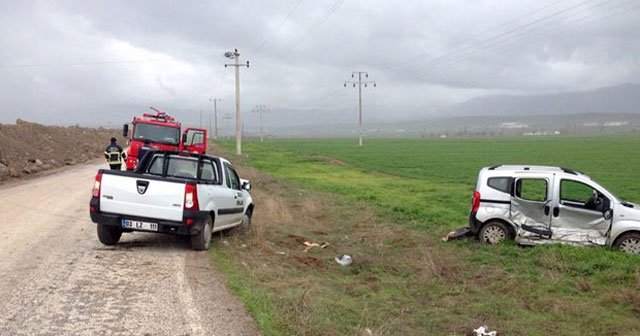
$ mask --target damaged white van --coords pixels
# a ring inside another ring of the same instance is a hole
[[[504,166],[484,167],[480,170],[475,191],[473,195],[468,228],[465,233],[474,236],[482,242],[489,244],[497,244],[504,240],[514,240],[518,243],[528,245],[550,243],[565,243],[583,245],[599,245],[610,246],[628,253],[640,254],[640,206],[620,200],[603,187],[585,175],[565,168],[541,166]]]

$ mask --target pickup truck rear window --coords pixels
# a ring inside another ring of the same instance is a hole
[[[197,158],[192,157],[170,156],[157,155],[152,159],[146,172],[150,174],[162,176],[186,178],[195,179],[199,178],[204,181],[213,182],[218,183],[218,171],[216,163],[210,160],[202,160],[200,166],[198,165],[199,161]]]
[[[167,176],[171,176],[197,179],[198,163],[197,159],[186,158],[170,157],[167,167]]]
[[[204,180],[213,181],[217,181],[216,170],[213,165],[210,161],[206,161],[202,163],[200,179]]]
[[[156,175],[162,175],[163,172],[164,158],[163,156],[156,156],[153,160],[147,171],[148,173]]]

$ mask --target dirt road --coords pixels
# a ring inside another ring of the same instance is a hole
[[[208,253],[189,250],[189,240],[183,237],[142,233],[124,234],[120,244],[113,247],[102,246],[96,238],[95,227],[88,216],[88,202],[95,172],[101,165],[96,163],[71,168],[61,173],[0,187],[0,335],[259,335],[252,319],[242,304],[228,292],[211,263]]]

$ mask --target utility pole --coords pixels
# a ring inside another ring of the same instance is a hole
[[[209,122],[208,133],[208,137],[211,137],[212,124],[212,120],[211,119],[212,115],[210,113],[209,115]]]
[[[264,141],[263,122],[263,113],[268,112],[266,105],[256,105],[253,111],[254,113],[258,113],[260,117],[260,141],[262,142]]]
[[[239,71],[239,67],[244,66],[249,67],[249,61],[246,62],[246,64],[239,64],[239,54],[237,49],[234,49],[234,51],[225,52],[224,56],[235,61],[233,64],[225,64],[225,67],[230,66],[235,66],[235,85],[236,107],[236,155],[241,155],[242,153],[241,147],[242,129],[240,106],[240,94]]]
[[[229,122],[230,119],[232,119],[231,115],[228,113],[226,113],[223,118],[224,119],[226,120],[226,128],[227,130],[226,135],[227,141],[230,140]]]
[[[218,121],[217,114],[217,102],[222,100],[220,99],[222,98],[209,98],[209,101],[213,101],[214,103],[214,124],[215,128],[214,135],[214,139],[217,140],[218,138],[218,128],[217,119]]]
[[[202,110],[200,110],[199,126],[199,128],[202,128]]]
[[[376,87],[375,81],[362,81],[362,75],[365,75],[365,78],[368,78],[368,72],[360,71],[353,71],[351,77],[354,78],[357,73],[358,77],[358,81],[345,81],[344,86],[347,87],[347,83],[352,84],[354,88],[358,83],[359,103],[359,121],[358,125],[359,141],[359,146],[363,146],[362,133],[362,86],[363,84],[366,88],[368,84],[373,84],[374,87]]]

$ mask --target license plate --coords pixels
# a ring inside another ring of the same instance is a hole
[[[158,231],[158,224],[149,222],[139,221],[126,219],[122,219],[122,227],[124,228],[137,230],[154,231]]]

